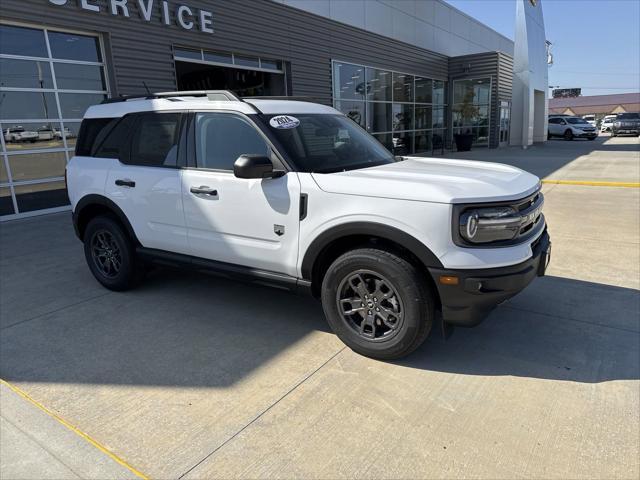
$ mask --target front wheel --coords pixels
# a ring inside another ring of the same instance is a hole
[[[574,136],[571,130],[566,130],[564,134],[564,138],[565,140],[572,141],[574,137]]]
[[[358,353],[370,357],[383,360],[392,360],[408,355],[423,343],[432,328],[435,303],[434,296],[421,271],[401,257],[387,251],[371,248],[364,248],[347,252],[334,261],[327,271],[322,284],[322,302],[324,311],[331,328],[345,344]]]
[[[84,236],[84,250],[87,263],[93,275],[102,285],[111,290],[122,291],[132,288],[141,280],[144,274],[144,268],[136,257],[133,243],[119,223],[110,216],[98,216],[88,223]]]

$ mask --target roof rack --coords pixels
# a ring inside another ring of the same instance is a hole
[[[211,101],[244,101],[232,92],[227,90],[200,90],[198,91],[185,91],[163,92],[137,96],[121,96],[104,100],[102,104],[125,102],[131,100],[147,100],[167,98],[184,96],[195,97],[206,97]]]
[[[245,96],[241,98],[244,100],[281,100],[298,101],[302,101],[313,102],[315,98],[308,96]]]

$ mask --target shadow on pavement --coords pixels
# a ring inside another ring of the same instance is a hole
[[[122,294],[113,293],[2,330],[0,356],[0,375],[8,381],[195,387],[226,387],[238,382],[298,342],[310,342],[309,348],[325,349],[326,359],[338,350],[333,338],[304,338],[317,331],[328,332],[318,301],[263,287],[246,285],[205,276],[162,270],[156,273],[138,290]],[[458,329],[447,342],[438,341],[436,333],[413,355],[397,364],[406,367],[468,375],[505,375],[589,383],[639,378],[638,291],[554,277],[545,277],[536,281],[528,290],[498,309],[478,328]]]

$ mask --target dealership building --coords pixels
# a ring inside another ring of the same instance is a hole
[[[232,90],[242,96],[296,96],[335,106],[398,154],[434,154],[451,147],[454,133],[472,133],[475,146],[494,148],[510,144],[527,144],[543,126],[543,112],[534,113],[541,87],[531,96],[529,56],[544,56],[544,34],[526,30],[541,26],[540,1],[518,0],[516,43],[440,0],[3,0],[0,15],[0,116],[2,151],[0,166],[0,218],[4,220],[69,209],[64,182],[64,168],[72,153],[82,117],[87,107],[111,97],[181,90]],[[547,104],[545,84],[542,103]],[[518,98],[513,99],[517,81]]]

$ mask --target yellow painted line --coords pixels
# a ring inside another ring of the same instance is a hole
[[[133,474],[142,479],[149,480],[149,477],[144,474],[130,465],[125,461],[110,451],[104,446],[90,436],[71,424],[61,417],[31,397],[25,392],[19,388],[0,378],[0,383],[6,386],[45,413],[60,423],[74,433],[81,437],[110,458],[133,473]]]
[[[595,186],[616,187],[640,188],[640,183],[626,182],[597,181],[582,181],[560,180],[545,179],[541,182],[546,184],[569,185]]]

